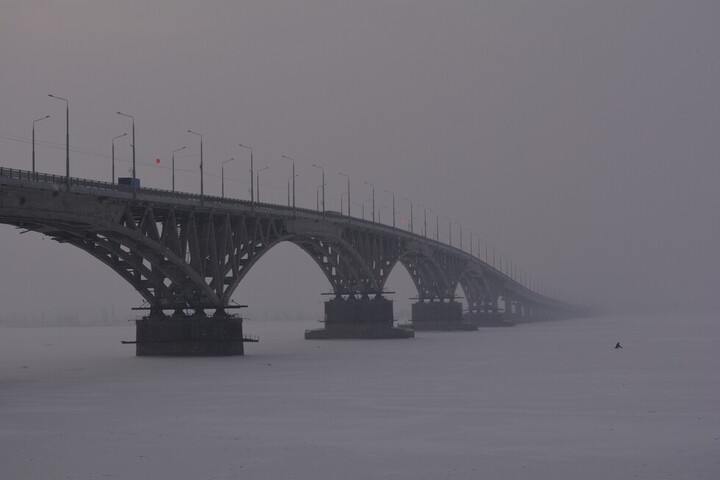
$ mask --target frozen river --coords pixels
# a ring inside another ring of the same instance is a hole
[[[301,334],[315,322],[246,322],[246,334],[259,335],[261,343],[246,345],[247,356],[218,358],[134,358],[134,347],[121,345],[119,340],[134,339],[134,327],[0,328],[0,479],[498,479],[720,479],[720,320],[717,315],[690,314],[646,317],[619,317],[550,322],[474,332],[418,333],[416,339],[371,341],[305,341]],[[624,349],[612,349],[618,340]]]

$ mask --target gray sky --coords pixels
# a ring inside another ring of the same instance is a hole
[[[441,213],[441,235],[447,236],[447,217],[459,222],[566,297],[614,307],[715,306],[720,288],[720,193],[720,93],[720,4],[716,1],[418,1],[204,1],[0,1],[0,163],[7,167],[30,169],[30,139],[32,119],[53,115],[37,125],[39,171],[64,173],[64,103],[47,97],[48,92],[70,99],[71,174],[109,180],[111,138],[129,131],[129,121],[113,113],[119,110],[136,116],[138,173],[145,185],[170,188],[170,152],[187,144],[177,159],[179,189],[198,191],[198,139],[185,130],[203,132],[208,193],[220,192],[220,162],[229,158],[227,193],[248,198],[248,154],[236,145],[243,142],[255,148],[257,167],[270,166],[261,179],[262,200],[284,203],[290,167],[283,154],[298,159],[298,203],[313,208],[320,177],[312,162],[328,168],[328,208],[337,210],[345,186],[338,170],[351,174],[355,202],[371,197],[365,180],[376,184],[379,206],[391,203],[385,189],[397,191],[399,216],[408,217],[406,197]],[[34,234],[22,235],[6,226],[0,227],[0,301],[6,311],[41,311],[112,306],[119,312],[140,302],[140,296],[98,261]],[[328,289],[321,272],[300,251],[289,246],[272,253],[249,276],[234,298],[252,305],[254,316],[284,312],[321,312],[319,293]],[[404,309],[413,290],[408,276],[398,270],[388,283]],[[130,141],[118,140],[119,172],[129,168]],[[269,285],[281,292],[282,301],[269,301]]]

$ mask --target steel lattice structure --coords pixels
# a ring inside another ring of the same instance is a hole
[[[536,293],[469,253],[410,232],[330,212],[324,214],[311,210],[143,188],[134,190],[130,187],[82,179],[76,179],[0,168],[0,222],[41,233],[84,250],[113,269],[139,292],[153,311],[193,309],[214,309],[221,311],[228,306],[233,293],[247,273],[262,256],[280,242],[293,242],[310,256],[326,276],[336,296],[365,296],[382,294],[389,274],[400,263],[410,274],[421,301],[451,301],[460,285],[471,310],[496,308],[499,298],[524,308],[571,314],[577,307]]]

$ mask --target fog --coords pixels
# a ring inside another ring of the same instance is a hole
[[[447,239],[449,218],[480,239],[563,299],[619,310],[717,307],[720,284],[720,223],[718,219],[720,168],[719,34],[720,3],[713,1],[443,1],[280,1],[266,2],[161,0],[112,2],[0,0],[0,166],[30,170],[32,120],[52,116],[36,124],[37,169],[49,173],[65,173],[65,103],[48,97],[50,93],[70,100],[71,175],[110,181],[111,138],[130,131],[130,121],[115,111],[135,116],[138,175],[146,187],[171,188],[171,151],[188,146],[176,155],[178,190],[199,192],[199,141],[188,129],[204,134],[205,193],[220,194],[220,162],[235,157],[226,167],[226,195],[249,199],[249,154],[239,143],[253,147],[256,168],[270,167],[261,174],[261,200],[285,204],[291,165],[281,155],[297,159],[297,205],[314,208],[321,177],[313,162],[327,169],[327,209],[337,210],[346,185],[340,171],[351,175],[354,214],[372,193],[365,181],[374,184],[383,223],[390,221],[391,197],[385,190],[396,192],[399,223],[409,223],[409,197],[415,204],[415,229],[422,225],[423,204],[428,207],[428,230],[434,233],[437,211],[442,239]],[[103,309],[128,319],[141,296],[106,267],[84,253],[41,236],[0,225],[0,301],[5,315],[36,317],[70,311],[94,316]],[[248,305],[251,317],[321,316],[322,296],[330,287],[313,262],[295,247],[281,246],[256,265],[233,298]],[[405,272],[394,272],[387,287],[396,293],[396,311],[407,308],[413,287]],[[115,141],[119,175],[126,174],[132,157],[129,136]]]

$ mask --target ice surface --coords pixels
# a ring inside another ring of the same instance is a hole
[[[302,331],[317,324],[297,322],[246,322],[246,333],[262,337],[259,344],[246,344],[248,356],[219,358],[134,358],[134,347],[121,345],[119,340],[135,338],[131,327],[0,328],[0,479],[444,479],[624,479],[641,478],[720,479],[720,323],[717,315],[688,314],[646,317],[600,318],[532,324],[473,332],[420,332],[411,340],[305,341]],[[612,349],[618,340],[624,349]]]

